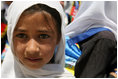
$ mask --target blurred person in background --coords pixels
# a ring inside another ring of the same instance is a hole
[[[79,10],[75,16],[74,20],[67,26],[66,25],[65,32],[67,37],[68,35],[68,39],[66,41],[66,56],[67,54],[70,58],[71,56],[71,64],[73,59],[76,63],[74,66],[74,71],[75,77],[80,78],[93,78],[102,77],[100,78],[106,77],[104,78],[111,77],[117,77],[117,37],[117,2],[115,1],[82,1],[80,6]],[[70,61],[69,59],[68,61]]]

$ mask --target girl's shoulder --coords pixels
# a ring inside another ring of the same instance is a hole
[[[99,39],[108,39],[116,41],[114,40],[116,40],[114,34],[110,31],[102,31],[98,33],[93,36],[96,37]]]

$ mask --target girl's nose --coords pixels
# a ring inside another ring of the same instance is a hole
[[[25,55],[28,57],[38,57],[40,52],[39,49],[38,42],[36,40],[32,39],[28,41],[27,44],[25,52]]]

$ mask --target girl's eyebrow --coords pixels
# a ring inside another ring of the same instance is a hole
[[[53,33],[53,31],[51,30],[39,30],[36,32],[40,32],[49,33]]]
[[[26,32],[28,30],[22,29],[15,29],[14,31],[22,32]]]

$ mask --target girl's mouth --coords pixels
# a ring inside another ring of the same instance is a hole
[[[37,62],[38,62],[42,60],[42,58],[25,58],[29,61],[34,63]]]

